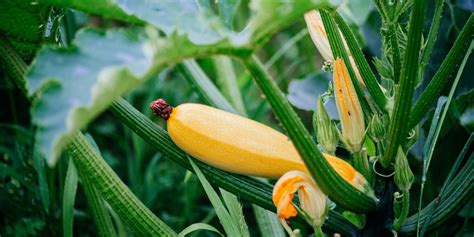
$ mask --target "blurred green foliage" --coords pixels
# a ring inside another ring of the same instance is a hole
[[[34,153],[32,145],[36,128],[31,125],[29,112],[30,103],[7,75],[0,64],[0,101],[4,101],[0,109],[0,236],[61,236],[61,205],[62,193],[68,160],[62,159],[54,169],[46,167],[44,158]],[[193,223],[199,222],[208,223],[220,229],[217,218],[196,177],[188,175],[186,170],[166,159],[106,111],[99,116],[86,130],[94,137],[103,156],[119,176],[150,209],[175,230],[181,230]],[[290,101],[297,108],[307,127],[311,128],[311,110],[315,109],[317,95],[326,90],[330,78],[320,70],[322,62],[308,34],[289,47],[282,47],[306,27],[302,19],[275,36],[258,53],[263,62],[270,60],[281,48],[285,48],[280,57],[269,68],[282,90],[289,94]],[[450,108],[447,120],[441,132],[439,143],[435,151],[424,195],[424,203],[431,201],[438,193],[451,166],[473,129],[474,119],[473,113],[474,95],[473,89],[474,57],[470,58],[462,78],[454,105]],[[44,29],[51,30],[54,20],[48,17],[49,7],[16,1],[29,4],[22,6],[8,0],[0,5],[0,18],[12,21],[1,21],[0,34],[8,38],[24,59],[29,62],[46,38]],[[202,101],[177,67],[169,67],[128,94],[126,98],[138,109],[151,117],[148,107],[150,101],[159,97],[165,98],[171,104]],[[454,41],[455,37],[473,9],[469,0],[459,1],[447,1],[439,34],[425,78],[431,78]],[[352,3],[345,8],[346,16],[360,29],[359,34],[364,41],[366,58],[380,57],[381,41],[379,31],[381,24],[379,15],[368,1],[358,1],[360,5]],[[82,27],[113,28],[118,26],[133,27],[127,23],[103,18],[65,9],[52,9],[61,18],[59,31],[52,31],[59,44],[68,44],[76,31]],[[261,97],[260,92],[249,75],[240,64],[234,61],[239,85],[250,118],[280,129],[267,103]],[[472,200],[463,210],[433,235],[444,236],[453,235],[466,236],[474,234],[474,224],[466,220],[474,217]],[[80,236],[95,236],[95,231],[82,189],[79,187],[74,212],[75,221],[74,233]],[[423,142],[428,130],[431,119],[427,118],[419,141],[410,155],[410,163],[416,177],[421,177],[421,154]],[[241,29],[250,15],[246,0],[242,0],[234,18],[234,24],[226,27]],[[243,203],[245,216],[253,237],[259,235],[249,204]],[[215,66],[209,58],[197,61],[211,79],[216,78]],[[24,24],[33,28],[24,32],[9,31],[11,24]],[[429,3],[426,25],[428,30],[433,8]],[[416,197],[420,180],[415,180],[412,197]],[[16,21],[15,14],[21,14],[27,21]],[[418,198],[413,198],[412,212],[416,210]],[[215,236],[211,233],[198,233],[193,236]],[[417,91],[422,91],[427,83],[426,79]],[[305,233],[305,226],[296,224]],[[159,125],[165,126],[164,122],[156,120]]]

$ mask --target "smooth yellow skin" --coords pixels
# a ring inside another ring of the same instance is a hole
[[[174,108],[167,123],[167,129],[171,138],[176,145],[194,157],[209,165],[234,173],[273,178],[278,178],[288,171],[299,170],[308,173],[304,164],[292,143],[285,135],[263,124],[228,112],[204,105],[187,103]],[[355,169],[348,163],[336,157],[325,155],[331,165],[345,180],[351,183],[356,175]]]

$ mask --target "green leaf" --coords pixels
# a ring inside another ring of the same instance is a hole
[[[239,223],[233,219],[215,191],[211,185],[207,180],[201,171],[190,157],[187,157],[191,165],[202,185],[211,203],[215,210],[220,222],[222,225],[225,231],[228,236],[239,236],[243,234],[239,230]]]
[[[304,13],[310,10],[324,7],[329,5],[329,1],[322,0],[310,1],[307,0],[293,1],[257,0],[255,1],[251,1],[249,7],[253,11],[253,15],[248,25],[251,28],[247,29],[251,36],[252,45],[257,46],[261,45],[271,35],[286,26],[290,24],[297,19],[302,19]]]
[[[141,24],[144,23],[137,18],[126,13],[121,9],[111,0],[39,0],[40,4],[49,5],[53,5],[57,7],[78,9],[78,10],[89,13],[102,16],[106,18],[111,18],[126,21],[128,22]]]
[[[68,237],[73,237],[73,221],[74,215],[73,215],[78,181],[78,176],[76,168],[74,164],[73,159],[69,159],[68,168],[65,182],[64,187],[62,209],[63,231],[63,236]]]
[[[253,205],[253,211],[262,237],[285,237],[286,233],[283,228],[276,214],[270,211],[264,209],[256,205]]]
[[[167,35],[175,33],[179,35],[186,34],[191,42],[197,44],[205,44],[207,45],[217,43],[231,34],[223,26],[218,18],[210,15],[200,9],[197,1],[181,0],[150,1],[140,0],[131,1],[125,0],[112,0],[121,8],[130,15],[134,15],[143,20],[155,26],[161,30]]]
[[[301,79],[294,79],[289,82],[287,100],[294,106],[300,109],[308,111],[312,111],[316,110],[317,96],[322,94],[326,92],[328,88],[327,74],[319,73],[314,73],[305,76],[305,78]]]
[[[120,32],[100,33],[91,29],[79,32],[74,43],[76,47],[67,49],[55,48],[43,48],[39,53],[28,73],[28,88],[30,95],[39,97],[33,103],[31,111],[34,123],[39,127],[36,138],[39,149],[48,158],[49,165],[54,165],[58,158],[61,150],[73,134],[84,126],[99,113],[106,108],[109,103],[138,83],[145,74],[147,69],[151,67],[152,59],[146,51],[145,41],[137,38],[133,39]]]
[[[214,227],[208,224],[204,223],[195,223],[187,227],[178,234],[178,237],[184,237],[189,234],[196,231],[202,230],[206,230],[211,231],[216,233],[220,236],[224,236],[221,232]]]
[[[349,19],[354,23],[359,26],[360,26],[365,23],[365,22],[369,15],[373,7],[372,6],[371,2],[366,0],[345,0],[338,8],[338,12],[347,19]]]
[[[232,30],[233,28],[233,21],[241,2],[241,0],[226,0],[224,1],[217,1],[219,12],[219,17],[223,23],[228,29]]]

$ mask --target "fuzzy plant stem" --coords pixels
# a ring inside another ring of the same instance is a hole
[[[98,236],[103,237],[113,236],[117,236],[116,232],[113,225],[111,217],[107,209],[106,204],[101,195],[95,187],[89,175],[79,168],[78,172],[81,182],[87,201],[87,203],[91,211],[92,215],[98,231]]]
[[[89,176],[97,189],[103,197],[111,206],[125,223],[132,229],[139,234],[145,236],[178,236],[175,232],[157,217],[142,203],[138,199],[119,178],[115,173],[87,141],[83,134],[79,133],[74,138],[72,142],[68,145],[67,149],[70,155],[79,169]]]
[[[374,174],[371,167],[367,156],[366,151],[359,151],[353,153],[354,161],[354,165],[355,169],[359,171],[366,179],[371,185],[371,187],[374,183]]]
[[[398,150],[399,145],[405,143],[407,136],[407,132],[409,127],[407,121],[407,116],[411,110],[411,105],[418,74],[419,52],[420,51],[424,17],[425,11],[425,0],[416,0],[413,5],[413,9],[410,16],[408,38],[407,46],[400,78],[400,85],[395,97],[395,105],[389,126],[385,152],[382,157],[381,162],[382,166],[387,169],[393,169],[392,165]]]

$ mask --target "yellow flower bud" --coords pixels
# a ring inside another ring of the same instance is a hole
[[[350,78],[346,67],[344,63],[341,59],[336,59],[334,65],[334,91],[337,109],[340,117],[342,132],[342,140],[352,152],[357,152],[361,150],[365,132],[365,126],[363,114],[361,106],[354,87]]]

